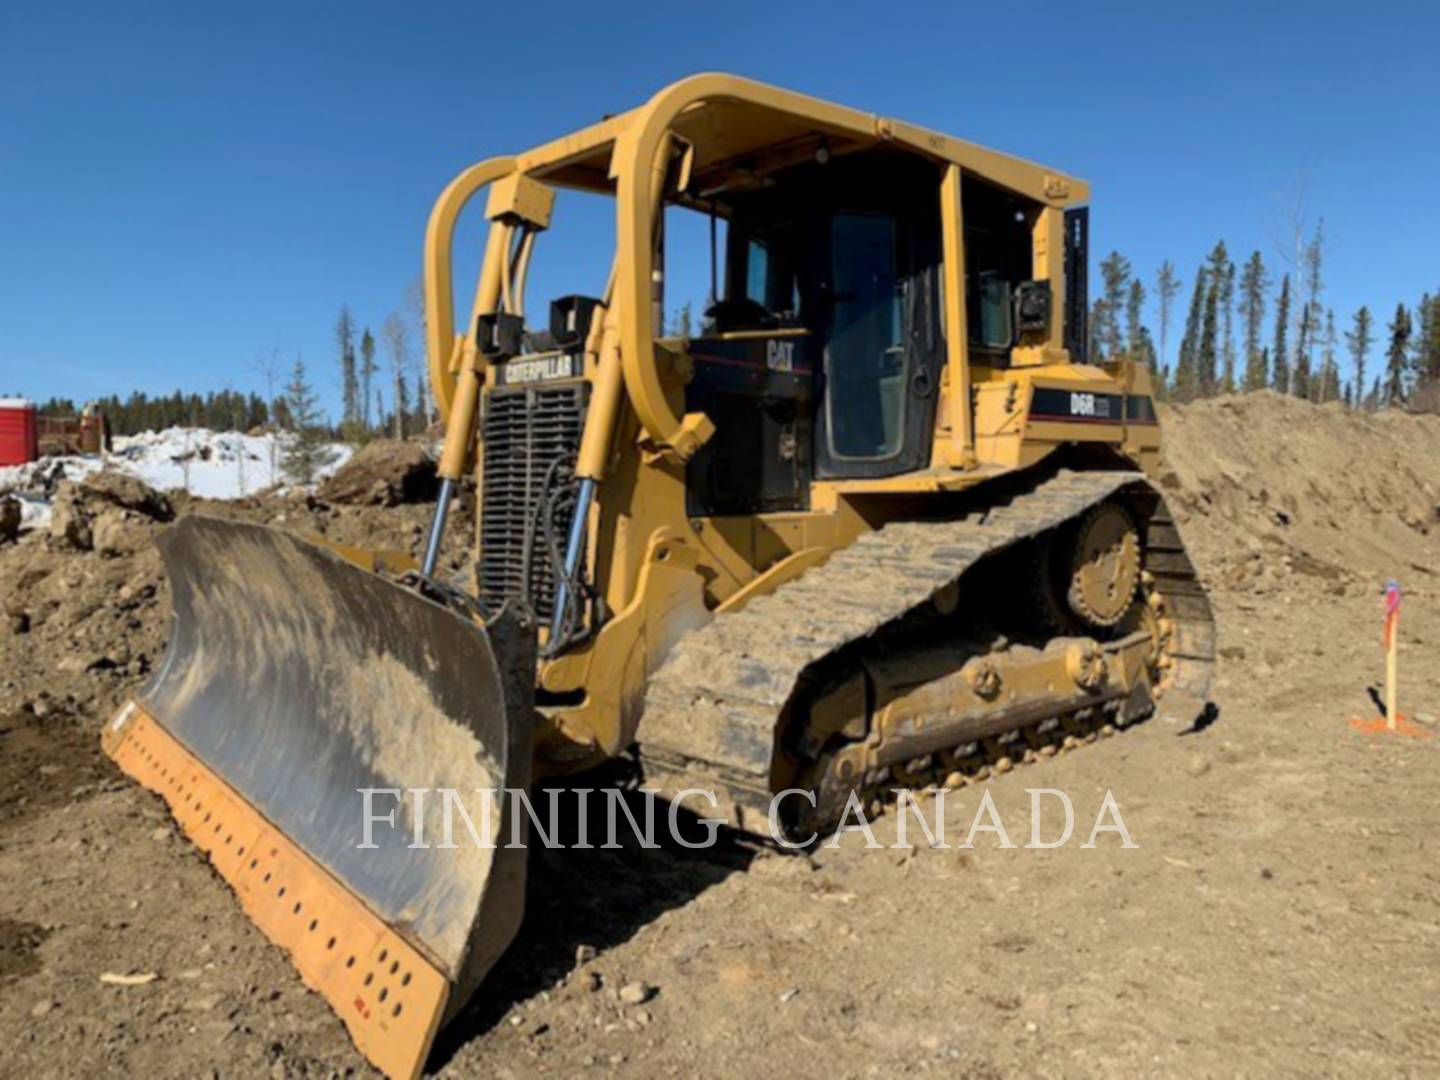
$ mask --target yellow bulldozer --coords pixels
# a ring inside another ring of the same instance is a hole
[[[1215,659],[1212,613],[1153,477],[1160,443],[1150,372],[1122,357],[1090,358],[1087,323],[1087,185],[1060,172],[905,123],[729,75],[701,74],[670,85],[640,107],[517,155],[491,158],[464,171],[442,193],[429,220],[424,257],[429,375],[446,424],[437,512],[423,561],[332,548],[277,530],[192,516],[161,537],[175,614],[163,667],[105,729],[105,748],[124,770],[161,795],[255,920],[340,1014],[362,1052],[390,1076],[418,1075],[438,1029],[459,1011],[514,936],[524,907],[525,849],[501,844],[413,845],[411,834],[437,823],[434,792],[524,787],[634,753],[647,785],[670,795],[706,793],[696,812],[743,830],[803,838],[896,787],[977,780],[1167,711],[1203,709]],[[545,325],[525,317],[527,272],[566,190],[613,196],[616,228],[612,269],[593,295],[553,298]],[[711,293],[699,328],[666,335],[667,223],[686,213],[709,235]],[[461,210],[483,189],[488,233],[469,318],[455,324],[451,250]],[[473,576],[460,584],[437,574],[441,537],[461,480],[473,475],[479,494]],[[362,840],[361,800],[380,792],[433,793],[405,801]],[[506,836],[512,809],[500,800],[488,836]]]

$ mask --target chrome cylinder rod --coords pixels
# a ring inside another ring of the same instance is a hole
[[[580,484],[574,512],[570,526],[564,558],[564,572],[555,587],[553,608],[548,640],[553,643],[557,640],[564,620],[564,614],[568,601],[568,583],[575,575],[582,558],[587,521],[597,485],[595,479],[583,478]]]
[[[442,478],[435,513],[432,523],[422,566],[422,576],[429,579],[433,576],[438,559],[449,506],[454,491],[455,483],[451,478]]]

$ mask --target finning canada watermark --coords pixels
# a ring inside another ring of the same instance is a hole
[[[552,849],[619,849],[633,842],[644,848],[660,848],[657,819],[661,817],[669,840],[680,848],[703,849],[717,844],[727,819],[697,813],[701,803],[717,814],[721,804],[714,791],[691,788],[668,797],[653,789],[545,789],[544,814],[538,810],[528,789],[481,787],[465,793],[453,788],[396,788],[357,788],[361,803],[359,851],[403,844],[407,849],[520,848],[538,845]],[[1012,811],[1008,824],[985,789],[967,819],[965,804],[960,804],[959,827],[951,819],[951,791],[943,788],[921,801],[911,789],[898,788],[883,815],[893,821],[893,839],[882,841],[860,795],[852,790],[840,815],[824,829],[798,830],[785,822],[802,819],[795,812],[816,808],[815,792],[797,788],[780,791],[770,800],[765,821],[770,840],[782,848],[838,847],[849,833],[863,834],[865,849],[909,849],[920,845],[940,849],[972,849],[980,845],[1006,849],[1054,849],[1077,844],[1082,850],[1100,847],[1138,848],[1112,790],[1106,789],[1095,810],[1089,832],[1077,831],[1077,807],[1068,793],[1058,788],[1027,788],[1028,806],[1024,815]],[[560,799],[565,795],[579,800],[563,831]],[[598,795],[603,804],[603,822],[590,796]]]

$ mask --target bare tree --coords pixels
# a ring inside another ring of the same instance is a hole
[[[392,312],[381,327],[381,336],[389,355],[393,384],[393,396],[394,438],[404,439],[404,415],[407,403],[406,399],[404,374],[409,362],[410,347],[409,340],[409,327],[399,313]]]
[[[404,307],[414,339],[420,342],[420,347],[414,351],[414,378],[416,393],[417,411],[421,418],[422,426],[427,427],[434,422],[434,403],[429,382],[428,355],[425,345],[426,339],[425,297],[422,276],[417,275],[406,289]]]
[[[1300,294],[1305,281],[1307,238],[1309,230],[1308,196],[1309,188],[1309,168],[1302,167],[1291,182],[1278,196],[1276,212],[1271,228],[1272,240],[1281,261],[1289,270],[1289,276],[1294,283],[1296,293]],[[1287,371],[1294,371],[1299,356],[1305,349],[1304,342],[1308,316],[1302,294],[1297,296],[1290,306],[1291,338],[1296,344],[1296,357],[1275,357],[1276,363],[1285,363]]]
[[[277,441],[274,429],[278,425],[277,397],[276,391],[282,372],[280,360],[280,352],[278,347],[272,349],[268,357],[263,354],[258,355],[254,365],[266,384],[266,397],[269,414],[268,450],[269,482],[272,487],[278,483]]]
[[[1168,366],[1167,345],[1171,306],[1180,288],[1181,282],[1175,273],[1172,263],[1167,260],[1161,264],[1157,276],[1157,291],[1159,311],[1160,351],[1160,366],[1163,371]]]
[[[1324,218],[1320,217],[1303,253],[1305,298],[1304,311],[1304,337],[1306,353],[1306,366],[1313,378],[1319,373],[1314,360],[1315,347],[1320,334],[1320,299],[1323,289],[1323,265],[1325,245]],[[1309,387],[1311,400],[1323,400],[1319,384],[1323,382],[1323,373],[1320,379]]]

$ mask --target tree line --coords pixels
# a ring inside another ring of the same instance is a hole
[[[1308,235],[1296,229],[1294,254],[1276,285],[1274,272],[1257,249],[1238,266],[1221,239],[1196,269],[1174,361],[1170,356],[1174,306],[1184,284],[1170,261],[1161,263],[1153,283],[1158,319],[1158,340],[1143,319],[1149,291],[1126,257],[1113,250],[1100,264],[1101,292],[1090,313],[1090,355],[1100,361],[1126,356],[1149,364],[1160,397],[1180,403],[1221,394],[1269,389],[1317,403],[1340,401],[1352,408],[1406,407],[1440,412],[1440,294],[1423,294],[1412,307],[1401,302],[1383,329],[1367,305],[1353,312],[1343,333],[1324,297],[1325,236],[1323,218]],[[1349,358],[1349,372],[1342,375],[1341,358]]]
[[[284,398],[269,401],[258,393],[245,393],[226,389],[203,395],[176,390],[172,394],[153,397],[138,391],[123,399],[115,394],[94,401],[103,412],[113,434],[131,435],[150,430],[158,431],[173,427],[203,427],[218,431],[248,431],[267,427],[273,414],[281,427],[288,427],[288,415]],[[65,417],[78,416],[81,410],[71,398],[53,397],[38,406],[39,415]]]

